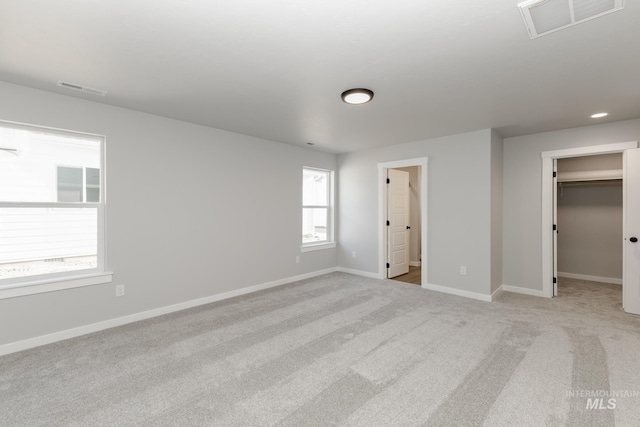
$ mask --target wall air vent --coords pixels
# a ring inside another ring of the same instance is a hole
[[[624,5],[624,0],[529,0],[518,5],[522,15],[531,40],[532,39],[563,29],[567,28],[586,21],[623,9]]]
[[[107,96],[107,91],[80,85],[67,82],[63,81],[58,81],[58,86],[65,88],[83,92],[94,95],[101,96]]]

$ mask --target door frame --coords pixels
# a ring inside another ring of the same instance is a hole
[[[554,192],[553,186],[554,180],[553,176],[554,160],[565,158],[617,153],[621,153],[626,150],[638,148],[638,141],[630,142],[607,144],[566,149],[541,152],[542,164],[542,242],[542,296],[549,298],[553,298],[554,288],[553,284],[554,270],[557,255],[554,250],[553,245],[553,230],[554,202],[553,198]]]
[[[420,194],[421,250],[422,263],[421,261],[421,286],[424,288],[428,283],[427,223],[428,165],[428,157],[416,158],[378,163],[378,217],[379,227],[378,231],[379,253],[379,262],[378,277],[381,279],[386,279],[387,273],[386,264],[387,260],[386,256],[388,245],[388,241],[386,225],[387,199],[387,189],[386,178],[388,169],[392,169],[419,166]]]

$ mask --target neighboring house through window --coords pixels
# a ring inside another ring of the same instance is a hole
[[[57,202],[100,202],[100,169],[96,168],[78,167],[69,167],[57,166]]]

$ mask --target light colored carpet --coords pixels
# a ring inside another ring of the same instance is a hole
[[[560,297],[552,300],[505,293],[495,303],[486,303],[424,290],[416,286],[389,280],[381,281],[339,273],[332,274],[18,353],[0,358],[0,426],[195,426],[313,426],[330,425],[353,426],[507,426],[565,426],[640,426],[640,319],[620,311],[621,286],[569,281],[560,286]],[[605,399],[594,408],[593,394]]]

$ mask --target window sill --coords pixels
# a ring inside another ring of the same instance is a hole
[[[74,276],[70,276],[63,278],[53,278],[21,283],[0,288],[0,300],[5,299],[23,296],[43,293],[95,285],[99,284],[110,283],[112,280],[113,273],[109,272]]]
[[[308,252],[322,250],[334,248],[336,247],[336,243],[334,242],[322,242],[324,243],[314,244],[309,244],[302,246],[301,247],[301,252]]]

